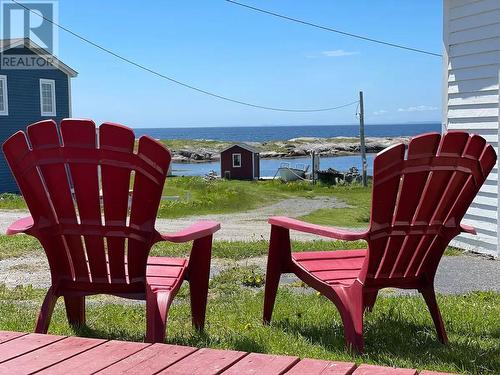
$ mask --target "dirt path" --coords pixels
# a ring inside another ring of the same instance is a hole
[[[316,197],[314,198],[295,198],[283,200],[274,204],[253,210],[238,213],[192,216],[176,219],[157,219],[156,224],[156,228],[161,232],[165,233],[177,231],[193,223],[197,220],[214,220],[221,223],[221,230],[215,234],[215,240],[240,240],[249,241],[261,239],[269,239],[270,227],[267,222],[268,216],[282,216],[297,217],[308,214],[316,210],[323,208],[343,208],[348,207],[347,204],[333,197]],[[28,211],[18,210],[0,210],[0,233],[4,234],[9,224],[18,219],[29,215]],[[298,233],[293,233],[293,238],[303,240],[309,240],[314,238],[314,236]]]

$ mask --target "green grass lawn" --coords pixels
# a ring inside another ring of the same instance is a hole
[[[305,293],[300,285],[288,285],[280,288],[271,326],[262,326],[261,321],[263,295],[261,283],[250,284],[247,277],[253,270],[242,267],[226,271],[211,280],[206,330],[200,334],[191,328],[188,289],[184,285],[170,310],[167,342],[183,345],[229,349],[345,361],[473,374],[494,374],[500,372],[500,294],[486,292],[469,294],[464,296],[439,296],[438,300],[442,310],[450,341],[449,345],[443,346],[438,342],[430,316],[421,297],[399,297],[386,295],[379,298],[373,312],[366,315],[365,322],[366,352],[362,355],[357,355],[345,350],[341,320],[334,306],[325,298],[313,293]],[[143,341],[145,332],[145,309],[143,304],[121,304],[117,299],[110,300],[103,297],[89,297],[87,301],[87,325],[77,329],[71,328],[66,321],[62,301],[58,302],[49,332],[53,334],[75,335],[136,341]],[[33,331],[36,316],[45,291],[28,287],[11,289],[0,286],[0,330]]]
[[[24,200],[20,195],[8,193],[1,193],[0,196],[0,209],[25,209],[27,208]]]
[[[333,226],[344,216],[345,226],[364,226],[365,222],[360,225],[356,224],[356,218],[362,221],[368,219],[370,193],[370,189],[361,187],[357,185],[332,187],[320,184],[312,185],[307,182],[295,182],[286,184],[279,181],[251,181],[225,180],[205,181],[200,177],[173,177],[166,180],[163,196],[179,196],[180,200],[162,200],[158,214],[159,218],[175,218],[191,215],[214,214],[238,212],[249,210],[278,202],[284,199],[298,197],[311,198],[319,196],[334,196],[352,205],[352,209],[321,210],[306,217],[309,221],[325,223],[330,221]],[[22,197],[12,194],[0,194],[0,209],[25,209],[26,205]],[[344,212],[340,216],[339,212]]]
[[[274,203],[287,198],[301,197],[310,198],[321,196],[335,196],[344,192],[345,188],[341,187],[334,188],[323,185],[312,185],[306,182],[283,183],[279,181],[251,181],[225,180],[205,181],[199,177],[178,177],[168,179],[164,191],[164,195],[171,196],[180,196],[181,200],[175,201],[162,200],[158,216],[166,218],[171,217],[180,217],[190,215],[227,213],[244,211]]]
[[[358,228],[367,227],[370,219],[371,192],[371,188],[364,188],[358,185],[345,186],[332,188],[334,196],[347,203],[351,207],[345,208],[328,208],[315,211],[310,214],[302,216],[301,219],[316,224]]]

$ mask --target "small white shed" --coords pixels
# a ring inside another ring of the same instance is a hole
[[[443,40],[444,44],[444,70],[443,129],[458,129],[481,135],[498,151],[499,129],[500,22],[500,0],[444,0]],[[499,195],[498,162],[465,216],[464,223],[473,225],[477,230],[478,236],[463,234],[456,238],[452,245],[497,257],[500,256],[500,238],[498,234],[500,228],[498,199]]]

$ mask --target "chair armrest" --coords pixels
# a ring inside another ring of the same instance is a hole
[[[220,225],[218,222],[210,221],[199,221],[175,233],[169,234],[162,234],[158,233],[160,238],[157,240],[162,241],[167,241],[177,243],[182,243],[191,241],[205,237],[211,235],[220,229]]]
[[[460,229],[462,233],[468,233],[473,235],[477,235],[477,233],[474,227],[464,224],[460,224]]]
[[[31,216],[29,217],[21,218],[13,223],[7,228],[6,233],[8,235],[14,235],[20,233],[27,233],[27,234],[34,224],[33,218]]]
[[[354,240],[366,240],[368,237],[368,231],[358,232],[354,232],[330,227],[307,223],[299,220],[285,217],[272,217],[267,221],[272,225],[273,225],[302,232],[314,234],[325,237],[341,240],[353,241]]]

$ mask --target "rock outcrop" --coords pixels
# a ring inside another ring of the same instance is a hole
[[[287,158],[304,157],[310,155],[313,151],[322,156],[336,156],[351,155],[360,153],[360,144],[358,138],[350,137],[320,138],[310,137],[303,137],[282,141],[258,142],[247,142],[254,147],[262,151],[260,153],[261,158]],[[186,163],[197,162],[207,162],[220,160],[220,151],[231,143],[226,142],[215,143],[211,141],[208,147],[200,146],[200,141],[196,141],[196,148],[190,149],[188,140],[184,148],[178,150],[172,149],[173,157],[173,161]],[[367,153],[377,153],[388,147],[398,143],[408,144],[409,137],[367,137],[365,141]]]

